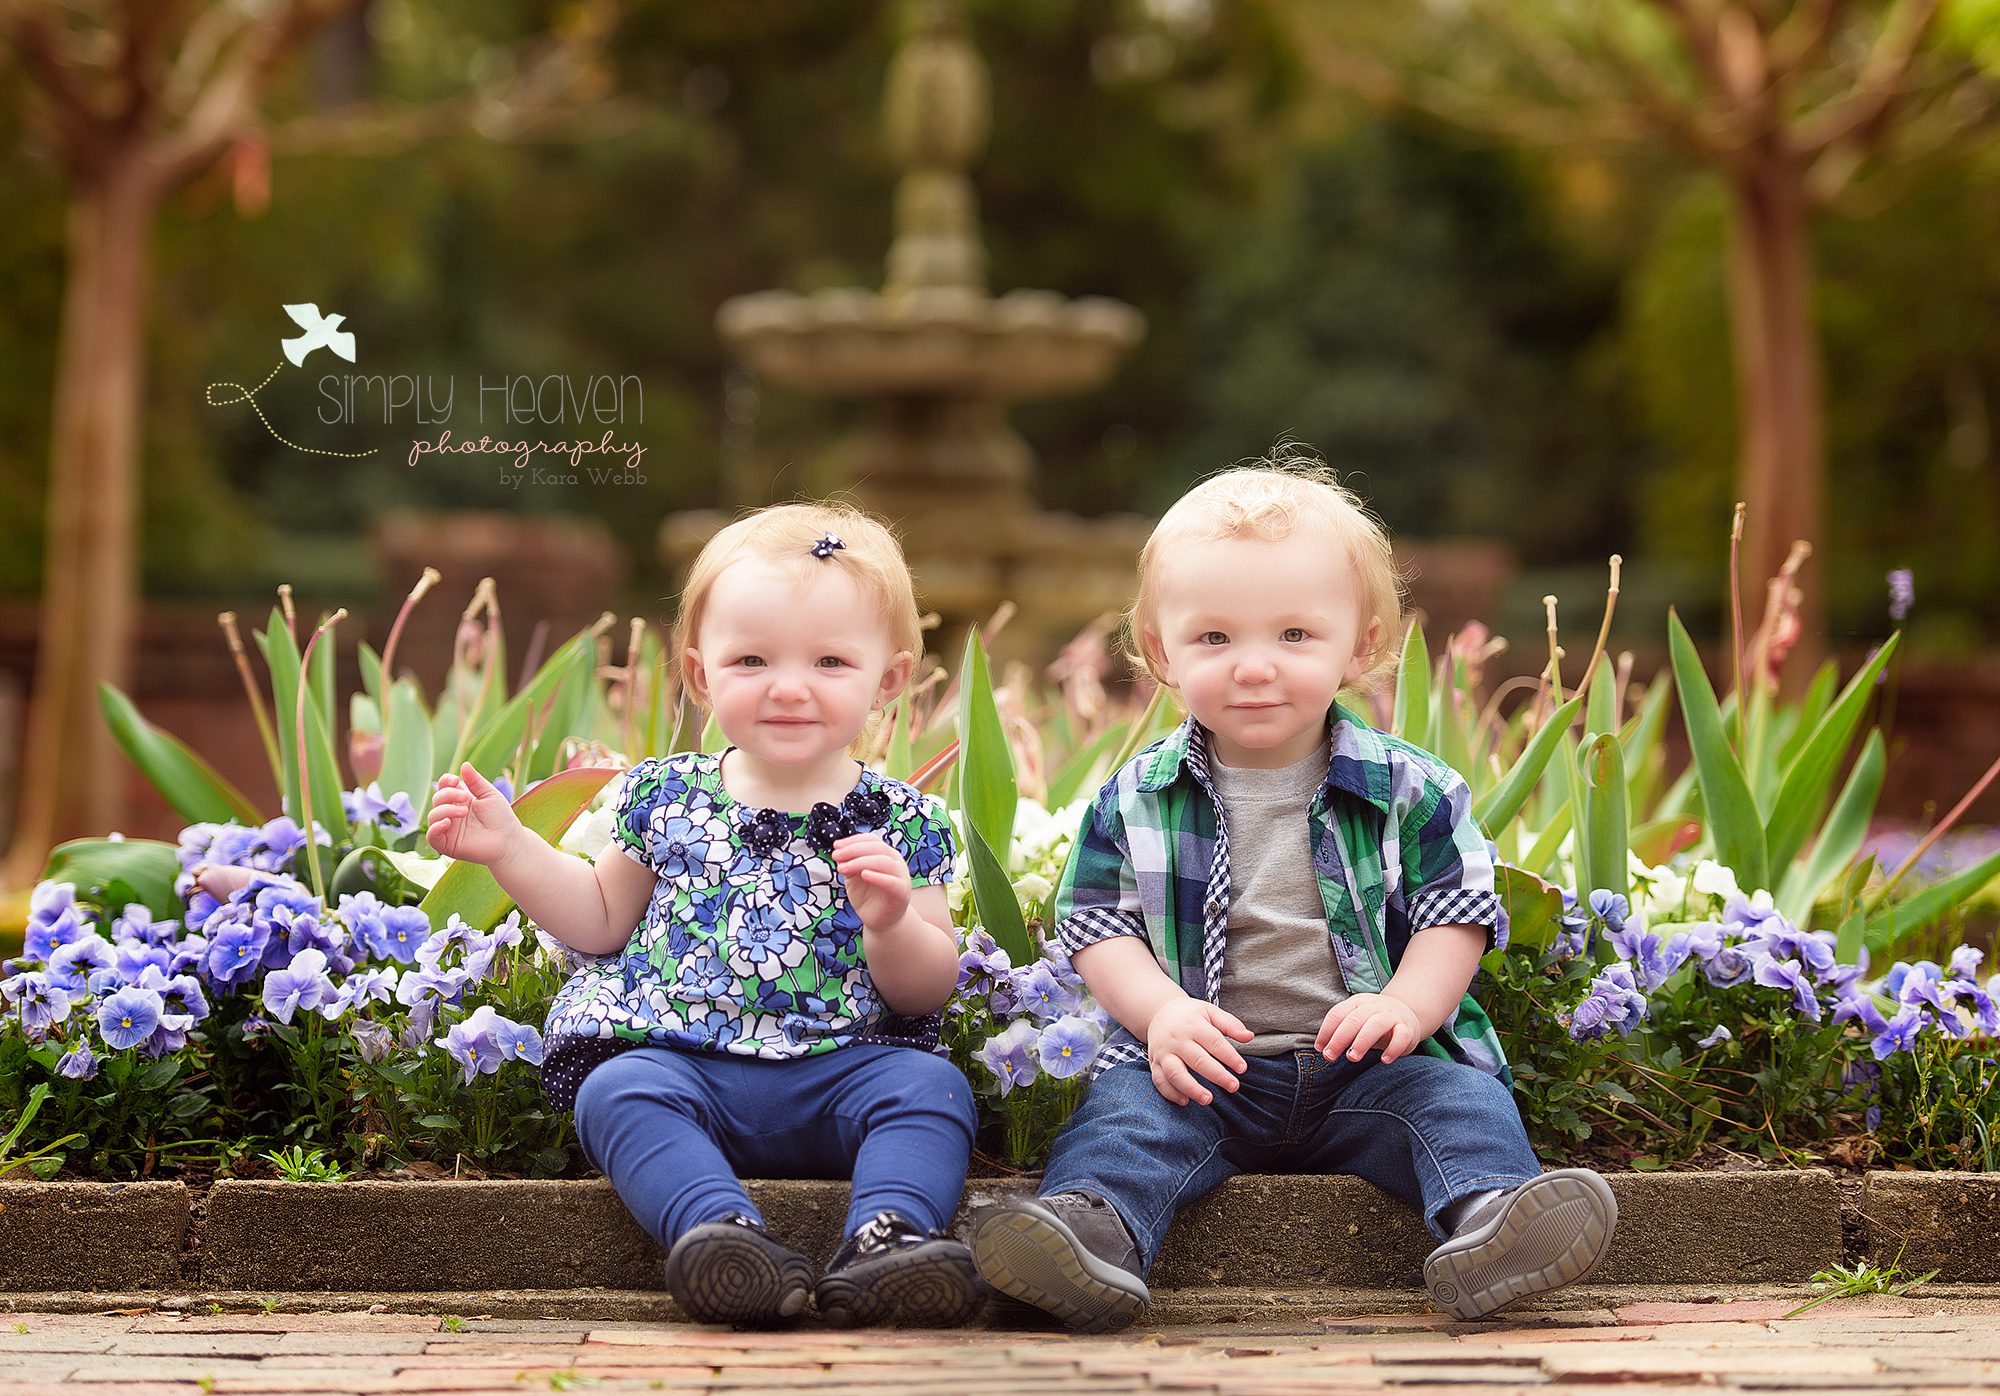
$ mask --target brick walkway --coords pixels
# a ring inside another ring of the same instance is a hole
[[[197,1396],[204,1393],[415,1392],[786,1392],[878,1396],[882,1393],[1163,1392],[1282,1396],[1423,1387],[1452,1393],[1627,1391],[1925,1393],[2000,1389],[2000,1300],[1837,1300],[1785,1321],[1786,1302],[1660,1303],[1530,1314],[1517,1321],[1472,1325],[1411,1313],[1250,1324],[1150,1327],[1107,1339],[1016,1331],[739,1334],[661,1323],[585,1323],[567,1319],[459,1319],[403,1313],[0,1314],[0,1393],[10,1396]]]

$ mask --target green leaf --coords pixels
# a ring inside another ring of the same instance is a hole
[[[527,781],[540,780],[553,773],[557,766],[564,743],[572,737],[580,735],[588,715],[588,701],[595,688],[595,639],[578,648],[554,679],[554,684],[527,768]],[[558,662],[552,657],[550,668]]]
[[[1777,901],[1779,909],[1795,923],[1803,925],[1821,894],[1857,854],[1867,836],[1868,828],[1885,777],[1886,761],[1884,741],[1879,731],[1871,731],[1808,858],[1787,869]]]
[[[1636,716],[1625,724],[1620,734],[1625,750],[1625,763],[1628,774],[1628,809],[1638,815],[1647,810],[1665,764],[1663,745],[1666,713],[1671,694],[1671,680],[1665,672],[1658,675],[1642,700]]]
[[[971,862],[974,899],[980,921],[1003,947],[1002,933],[1019,936],[1009,953],[1018,964],[1034,958],[1006,867],[1018,799],[1018,788],[1012,753],[995,701],[983,645],[976,629],[968,635],[961,674],[957,723],[961,745],[959,760],[959,799]]]
[[[1834,782],[1854,734],[1873,695],[1876,681],[1898,644],[1893,634],[1868,664],[1856,673],[1821,719],[1784,776],[1765,834],[1770,868],[1786,870],[1823,813]]]
[[[311,812],[307,815],[301,790],[298,711],[300,676],[300,654],[279,610],[274,607],[266,630],[252,633],[271,673],[273,692],[273,721],[277,732],[284,778],[286,810],[304,826],[313,818],[334,836],[347,827],[334,754],[323,716],[309,698],[306,707],[306,752],[313,787]]]
[[[1500,784],[1474,805],[1474,816],[1490,837],[1498,838],[1499,832],[1511,822],[1537,784],[1582,705],[1582,699],[1573,698],[1561,706],[1535,734]]]
[[[1481,774],[1481,765],[1473,756],[1470,739],[1470,729],[1477,720],[1477,707],[1466,699],[1463,684],[1463,665],[1441,660],[1431,700],[1430,732],[1435,753],[1452,769],[1467,779],[1469,785]]]
[[[462,860],[452,863],[420,904],[434,929],[445,926],[456,913],[465,924],[483,932],[497,925],[514,903],[484,865]],[[525,827],[553,844],[599,792],[619,771],[601,767],[569,769],[548,778],[512,802],[512,809]]]
[[[383,752],[380,781],[384,795],[402,792],[410,797],[419,827],[425,823],[436,776],[431,722],[418,687],[412,679],[396,679],[390,690],[389,728]]]
[[[1616,734],[1621,726],[1618,710],[1617,680],[1613,665],[1601,659],[1592,677],[1587,695],[1586,734]]]
[[[1681,816],[1651,821],[1635,827],[1630,834],[1630,848],[1646,865],[1655,867],[1665,864],[1673,855],[1697,841],[1701,832],[1700,823]]]
[[[1100,763],[1108,752],[1124,738],[1125,730],[1124,723],[1113,723],[1100,732],[1091,742],[1071,755],[1048,781],[1048,805],[1051,810],[1058,809],[1074,800],[1083,790],[1101,782]]]
[[[430,1114],[422,1117],[417,1121],[419,1126],[425,1128],[457,1131],[462,1129],[460,1121],[454,1116],[442,1114]]]
[[[1858,962],[1865,943],[1866,913],[1858,905],[1839,927],[1836,940],[1836,960],[1842,964],[1854,964]]]
[[[1622,747],[1614,734],[1604,733],[1593,737],[1580,755],[1584,819],[1589,832],[1585,844],[1587,864],[1580,868],[1579,896],[1601,888],[1624,896],[1629,891],[1628,818]]]
[[[1706,823],[1719,860],[1734,872],[1745,892],[1769,886],[1763,825],[1742,769],[1723,732],[1715,695],[1692,641],[1675,612],[1669,611],[1669,636],[1672,665],[1707,818]]]
[[[981,925],[1015,964],[1030,964],[1038,954],[1031,942],[1026,923],[1006,872],[982,835],[968,826],[965,842],[970,878]]]
[[[1509,946],[1543,951],[1549,948],[1560,928],[1562,897],[1558,888],[1522,868],[1500,863],[1496,868],[1497,889],[1509,917]]]
[[[379,847],[363,846],[351,850],[342,860],[329,880],[328,903],[333,904],[342,896],[369,892],[390,905],[400,905],[405,899],[406,880],[399,873],[389,854]]]
[[[253,804],[190,748],[169,733],[146,722],[128,697],[109,683],[100,683],[98,692],[100,709],[113,738],[138,770],[187,823],[211,822],[256,825],[265,821]]]
[[[1892,903],[1885,909],[1878,905],[1870,908],[1864,940],[1871,951],[1888,951],[1938,918],[1956,909],[1973,893],[2000,874],[2000,853],[1995,853],[1977,863],[1927,887],[1899,903]]]
[[[1554,870],[1562,841],[1572,831],[1575,809],[1573,802],[1566,801],[1557,810],[1532,847],[1524,860],[1524,867],[1537,873]]]
[[[145,839],[67,841],[52,850],[40,880],[73,883],[82,898],[107,908],[117,916],[128,902],[143,904],[160,920],[176,918],[186,911],[173,891],[180,869],[176,845]]]
[[[365,692],[375,703],[379,710],[383,700],[383,686],[380,656],[368,643],[362,641],[357,643],[357,655]]]
[[[513,770],[517,787],[530,782],[520,767],[519,750],[529,722],[567,681],[573,681],[578,652],[594,655],[594,637],[587,629],[572,637],[545,662],[532,679],[468,738],[461,738],[461,753],[455,753],[451,769],[457,770],[466,760],[487,777],[502,770]]]
[[[1838,660],[1827,659],[1816,670],[1793,714],[1793,721],[1779,749],[1779,763],[1782,768],[1789,768],[1832,704],[1839,683]]]
[[[1408,630],[1402,652],[1391,727],[1392,733],[1418,746],[1427,748],[1431,745],[1429,727],[1430,701],[1430,662],[1421,625],[1413,621]]]

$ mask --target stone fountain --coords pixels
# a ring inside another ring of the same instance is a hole
[[[1144,336],[1144,317],[1122,301],[1029,290],[990,295],[970,167],[984,149],[992,114],[987,73],[956,4],[927,0],[913,6],[887,78],[884,113],[888,147],[901,171],[883,288],[838,288],[805,295],[775,289],[735,298],[721,306],[716,323],[724,340],[769,384],[858,403],[856,422],[815,467],[815,479],[893,522],[905,542],[924,605],[941,613],[944,646],[1007,599],[1022,609],[1003,649],[1046,656],[1054,640],[1130,599],[1136,551],[1151,525],[1134,516],[1089,520],[1037,509],[1032,450],[1007,422],[1009,403],[1085,392],[1104,382]],[[709,513],[677,515],[664,528],[668,559],[683,566],[722,520]]]

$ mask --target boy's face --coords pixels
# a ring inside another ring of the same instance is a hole
[[[1360,594],[1352,565],[1342,550],[1303,527],[1284,539],[1237,538],[1180,544],[1161,560],[1157,612],[1140,640],[1197,721],[1211,734],[1213,752],[1224,765],[1274,769],[1305,759],[1319,744],[1327,712],[1341,686],[1359,680],[1382,637],[1380,618],[1370,620],[1364,632]]]
[[[728,566],[715,580],[689,658],[693,687],[734,746],[774,766],[804,767],[841,758],[874,709],[894,698],[907,680],[914,659],[906,652],[896,653],[877,604],[844,570],[832,562],[803,589],[789,573],[755,558]]]

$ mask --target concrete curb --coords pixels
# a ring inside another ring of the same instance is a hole
[[[435,1291],[608,1289],[658,1291],[662,1283],[660,1250],[625,1210],[607,1181],[366,1181],[320,1184],[223,1180],[196,1199],[179,1184],[0,1183],[0,1291],[205,1289],[235,1291]],[[1245,1176],[1233,1180],[1178,1218],[1151,1282],[1159,1289],[1280,1286],[1305,1290],[1415,1288],[1433,1240],[1413,1211],[1365,1182],[1328,1176]],[[1797,1283],[1843,1258],[1840,1188],[1825,1170],[1717,1174],[1614,1174],[1622,1217],[1617,1241],[1592,1281],[1615,1285]],[[2000,1266],[1987,1251],[2000,1210],[2000,1178],[1903,1174],[1870,1179],[1884,1226],[1930,1228],[1920,1270],[1941,1264],[1945,1280],[2000,1279]],[[822,1263],[840,1240],[849,1188],[837,1182],[769,1181],[749,1185],[773,1232]],[[973,1180],[959,1222],[977,1205],[1034,1188],[1035,1178]],[[1959,1223],[1969,1216],[1983,1219],[1976,1249]],[[1974,1193],[1987,1200],[1986,1211],[1959,1200]]]
[[[95,1289],[104,1290],[169,1288],[181,1284],[183,1255],[190,1235],[192,1200],[188,1189],[178,1182],[102,1183],[74,1182],[0,1182],[0,1288],[27,1290]]]
[[[1885,1265],[1901,1251],[1900,1269],[1912,1278],[1938,1268],[1940,1281],[2000,1282],[2000,1198],[2000,1174],[1957,1172],[1925,1173],[1877,1172],[1868,1174],[1859,1196],[1869,1259]]]

